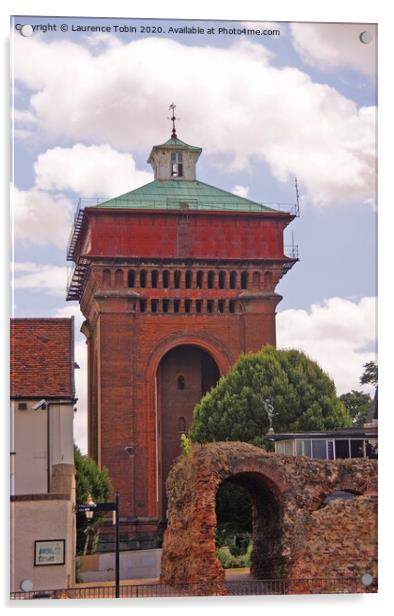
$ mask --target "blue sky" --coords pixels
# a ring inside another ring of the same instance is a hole
[[[372,25],[280,23],[263,26],[280,30],[280,36],[168,35],[168,26],[261,28],[262,24],[237,22],[180,21],[17,17],[14,24],[57,24],[57,32],[37,32],[26,38],[13,29],[14,115],[13,156],[14,284],[14,316],[54,316],[75,314],[77,323],[76,352],[81,369],[77,375],[79,401],[76,425],[76,440],[85,449],[86,419],[86,365],[84,337],[77,332],[82,320],[76,302],[65,303],[65,247],[78,196],[115,196],[150,181],[151,170],[146,162],[152,145],[166,141],[170,132],[168,105],[174,99],[179,117],[178,137],[204,149],[198,165],[198,179],[261,202],[294,202],[294,176],[298,178],[301,197],[301,215],[286,230],[286,243],[298,243],[301,261],[283,278],[277,290],[285,297],[278,307],[277,328],[278,345],[302,348],[334,378],[339,393],[360,387],[358,381],[363,363],[375,358],[376,230],[375,190],[376,30]],[[163,27],[161,35],[115,33],[113,25]],[[111,25],[111,33],[71,33],[72,25]],[[372,32],[372,43],[363,45],[358,34],[366,30]],[[67,24],[68,32],[60,32],[60,24]]]

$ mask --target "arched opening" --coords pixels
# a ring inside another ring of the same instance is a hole
[[[247,289],[248,287],[248,272],[246,271],[242,271],[241,276],[241,289]]]
[[[214,288],[214,275],[215,277],[214,271],[210,270],[208,273],[208,285],[207,283],[208,288]]]
[[[192,271],[188,270],[185,275],[185,287],[187,288],[191,288],[192,286]]]
[[[282,531],[281,508],[273,487],[263,474],[256,472],[242,472],[229,477],[220,484],[216,494],[216,512],[217,522],[216,541],[218,558],[226,570],[234,567],[243,569],[242,575],[256,579],[269,579],[282,578],[284,574],[284,564],[282,554]]]
[[[133,270],[129,270],[128,273],[128,286],[129,288],[133,288],[135,285],[135,271]]]
[[[196,276],[196,284],[197,288],[203,288],[204,271],[198,270]]]
[[[158,286],[158,270],[152,270],[151,275],[151,284],[152,288],[157,288]]]
[[[164,270],[162,274],[162,275],[163,288],[168,288],[169,286],[169,282],[170,274],[168,270]]]
[[[192,420],[193,409],[200,400],[202,396],[216,384],[220,377],[220,373],[216,363],[209,353],[194,345],[180,345],[167,352],[160,361],[157,372],[157,419],[158,441],[159,473],[158,478],[162,517],[166,517],[167,502],[165,488],[165,482],[172,465],[181,452],[178,418],[183,416],[185,423],[184,433],[189,430]]]
[[[259,288],[260,286],[260,272],[256,271],[254,271],[253,274],[253,287],[255,288]]]
[[[219,274],[219,287],[220,289],[224,289],[226,285],[226,272],[224,271],[220,271]]]
[[[236,271],[231,271],[230,274],[230,287],[231,289],[235,289],[236,288],[237,280],[237,275]]]
[[[145,270],[141,270],[140,273],[140,286],[141,288],[145,288],[146,287],[147,273]]]
[[[124,281],[123,274],[123,270],[121,269],[117,269],[115,272],[115,285],[121,287],[123,287]]]
[[[111,286],[111,271],[108,269],[104,269],[102,275],[103,285],[108,287]]]

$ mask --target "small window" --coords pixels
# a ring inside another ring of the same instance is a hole
[[[185,281],[185,287],[187,288],[191,288],[192,284],[192,273],[189,269],[187,272],[186,270]]]
[[[235,300],[230,300],[229,303],[229,311],[230,313],[234,313],[235,311]]]
[[[123,270],[119,269],[117,269],[115,273],[115,285],[123,287]]]
[[[177,377],[177,389],[180,390],[184,390],[185,388],[185,377],[182,375],[181,375]]]
[[[184,303],[185,309],[185,313],[190,313],[191,311],[191,307],[192,303],[190,299],[185,299]]]
[[[129,288],[133,288],[135,285],[135,274],[134,270],[129,270],[128,273],[128,286]]]
[[[219,300],[218,303],[218,312],[223,313],[224,313],[225,307],[225,300]]]
[[[181,280],[181,271],[177,270],[174,273],[174,287],[176,288],[180,288]]]
[[[25,402],[19,402],[18,405],[18,410],[23,410],[21,411],[27,410],[27,403]]]
[[[364,440],[352,439],[350,442],[351,454],[351,458],[360,458],[364,457]]]
[[[197,313],[201,313],[202,311],[202,300],[196,300],[196,311]]]
[[[230,274],[230,287],[231,289],[235,289],[236,288],[237,280],[237,274],[235,271],[231,271]]]
[[[140,286],[141,288],[145,288],[146,286],[146,271],[144,270],[143,269],[140,273]]]
[[[214,308],[214,304],[213,300],[207,300],[207,311],[208,313],[212,313]]]
[[[152,270],[151,275],[151,284],[152,288],[157,288],[158,284],[158,271],[156,270]]]
[[[163,284],[163,288],[168,288],[169,286],[169,272],[168,270],[164,270],[162,276]]]
[[[171,176],[174,177],[182,177],[183,175],[182,153],[180,152],[172,152],[171,155]]]
[[[174,302],[174,313],[179,313],[180,307],[180,301],[179,299],[175,299]]]
[[[266,271],[264,275],[264,285],[266,289],[270,289],[272,285],[272,274],[270,271]]]
[[[213,271],[209,271],[208,274],[208,288],[213,288],[214,286],[214,273]]]
[[[243,289],[247,289],[248,287],[248,272],[244,271],[241,274],[241,288]]]
[[[146,312],[146,300],[144,299],[140,299],[139,302],[140,308],[140,312],[142,313]]]
[[[164,299],[163,302],[163,313],[168,313],[169,311],[169,301],[168,299]]]
[[[220,289],[224,289],[226,284],[226,272],[222,271],[220,271],[219,274],[219,287]]]
[[[202,288],[203,286],[203,271],[197,271],[196,280],[196,284],[197,288]]]
[[[153,313],[157,313],[158,311],[158,303],[159,303],[157,299],[152,299],[151,302],[151,312]]]

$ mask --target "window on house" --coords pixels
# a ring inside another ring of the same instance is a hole
[[[234,313],[235,311],[235,300],[230,300],[229,303],[229,311],[230,313]]]
[[[159,303],[157,299],[152,299],[151,302],[151,312],[153,313],[157,313],[158,311],[158,303]]]
[[[169,301],[168,299],[164,299],[163,302],[163,313],[168,313],[169,311]]]
[[[260,272],[256,271],[253,274],[253,285],[255,288],[259,288],[260,284]]]
[[[219,300],[218,303],[218,311],[221,313],[223,313],[225,308],[225,300]]]
[[[185,309],[185,313],[190,313],[191,311],[191,307],[192,303],[190,299],[185,299],[184,303]]]
[[[185,388],[185,378],[183,375],[179,375],[177,378],[177,389],[180,390],[184,390]]]
[[[140,312],[143,313],[146,311],[146,301],[145,299],[141,299],[139,300],[140,304]]]
[[[201,313],[202,311],[202,300],[196,300],[196,311],[197,313]]]
[[[237,274],[235,271],[231,271],[230,274],[230,287],[231,289],[235,289],[236,288],[237,278]]]
[[[174,313],[179,313],[180,307],[180,301],[179,299],[175,299],[174,302]]]
[[[209,271],[208,274],[208,288],[213,288],[214,286],[214,273],[213,271]]]
[[[360,458],[364,457],[364,440],[352,439],[350,442],[351,458]]]
[[[338,439],[336,440],[335,441],[335,449],[336,459],[340,458],[341,459],[346,459],[350,457],[349,444],[349,440],[347,439]]]
[[[317,440],[312,440],[312,457],[318,459],[327,459],[326,444],[326,440],[324,439],[321,439]]]
[[[183,433],[187,432],[186,431],[186,421],[184,417],[179,417],[178,420],[178,432]]]
[[[141,288],[145,288],[146,286],[146,271],[144,270],[143,269],[140,273],[140,286]]]

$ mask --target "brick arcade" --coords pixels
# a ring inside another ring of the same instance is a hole
[[[171,138],[165,143],[153,147],[149,160],[154,170],[154,181],[117,198],[95,204],[83,203],[76,215],[68,253],[75,266],[68,290],[68,300],[79,300],[85,319],[82,330],[86,336],[88,352],[88,452],[99,464],[108,468],[114,488],[121,493],[122,532],[129,545],[138,537],[148,546],[166,516],[165,482],[171,466],[180,451],[180,434],[189,429],[195,404],[229,369],[243,352],[256,351],[266,344],[275,344],[275,310],[281,298],[275,291],[278,282],[297,260],[295,255],[285,256],[282,232],[296,214],[276,210],[196,180],[196,164],[202,150],[178,139],[174,129]]]

